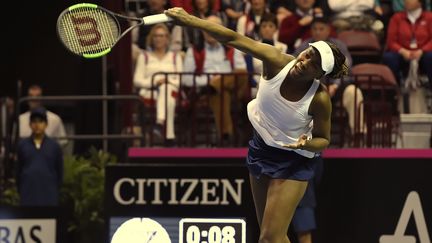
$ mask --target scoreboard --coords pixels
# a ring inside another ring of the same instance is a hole
[[[135,242],[134,237],[147,240],[143,242],[186,243],[242,243],[251,242],[258,237],[259,231],[253,201],[250,190],[248,172],[245,166],[237,162],[220,164],[199,162],[192,163],[160,163],[120,164],[106,167],[106,211],[109,242],[115,243],[126,242]]]

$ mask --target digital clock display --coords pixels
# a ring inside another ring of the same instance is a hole
[[[246,243],[246,222],[242,219],[226,219],[204,218],[185,218],[180,220],[179,227],[179,243]]]

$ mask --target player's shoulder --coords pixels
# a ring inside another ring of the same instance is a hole
[[[284,58],[286,59],[288,63],[295,59],[296,59],[296,57],[290,54],[283,53]]]
[[[329,105],[331,105],[331,99],[326,86],[324,84],[320,83],[318,88],[314,96],[312,101],[312,105],[323,108]]]
[[[278,51],[276,51],[277,55],[273,58],[274,62],[278,64],[277,67],[278,65],[281,69],[283,68],[296,58],[292,55],[291,54],[281,53]],[[275,50],[277,50],[276,47]]]

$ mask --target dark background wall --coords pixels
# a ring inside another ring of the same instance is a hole
[[[1,39],[2,53],[0,68],[0,97],[9,97],[17,99],[17,80],[22,80],[21,92],[25,95],[29,84],[40,84],[44,90],[44,95],[102,95],[102,58],[91,60],[74,56],[64,48],[57,37],[56,30],[56,22],[59,15],[66,8],[81,1],[47,0],[49,1],[10,1],[3,10],[3,14],[9,12],[12,16],[1,15],[2,35]],[[101,132],[101,102],[53,102],[45,105],[51,110],[58,113],[67,123],[73,123],[77,134],[96,134]],[[121,93],[129,93],[131,80],[130,68],[130,39],[127,35],[107,57],[108,93],[113,95],[115,83],[119,83]],[[100,5],[117,12],[121,12],[123,4],[121,0],[85,1]],[[25,110],[27,106],[23,105],[20,109]],[[113,117],[116,112],[110,112]]]
[[[57,18],[61,11],[79,1],[57,1],[52,0],[43,2],[31,1],[27,2],[15,1],[8,3],[13,18],[3,16],[2,25],[5,29],[2,39],[3,52],[2,63],[0,70],[2,82],[1,96],[14,96],[16,93],[16,81],[19,79],[23,80],[25,89],[30,83],[38,83],[42,85],[47,95],[87,94],[96,94],[100,92],[100,59],[94,60],[85,60],[74,56],[67,52],[58,39],[56,33],[56,24]],[[93,1],[98,4],[101,2]],[[9,11],[5,9],[2,11]]]

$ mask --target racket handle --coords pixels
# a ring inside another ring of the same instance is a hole
[[[160,23],[171,21],[173,19],[164,14],[154,14],[156,15],[152,15],[144,17],[143,16],[144,25],[150,25]]]

